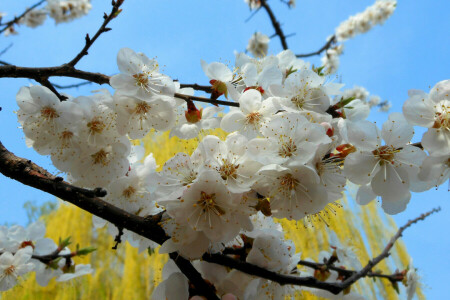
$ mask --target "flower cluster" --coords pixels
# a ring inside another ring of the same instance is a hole
[[[236,248],[248,247],[244,260],[280,274],[292,274],[299,258],[292,243],[283,239],[283,234],[270,217],[301,220],[321,213],[342,196],[347,180],[359,185],[357,200],[359,204],[365,204],[379,196],[385,213],[395,214],[404,210],[411,197],[410,191],[423,191],[443,183],[449,177],[450,131],[449,100],[450,80],[440,82],[428,94],[413,90],[404,106],[404,114],[392,113],[381,129],[366,119],[370,111],[365,91],[358,89],[349,92],[341,91],[343,84],[328,82],[321,72],[299,59],[289,50],[259,59],[238,52],[234,68],[218,62],[207,63],[202,60],[202,67],[211,84],[211,98],[216,99],[223,95],[238,105],[225,112],[215,106],[198,109],[189,97],[195,93],[192,89],[181,89],[179,84],[160,72],[158,61],[125,47],[118,52],[117,61],[120,72],[109,79],[115,94],[104,91],[90,96],[70,97],[62,102],[47,88],[39,86],[23,87],[17,95],[18,115],[29,145],[42,155],[50,155],[55,166],[65,173],[74,184],[88,188],[105,187],[109,193],[104,200],[135,215],[146,216],[164,211],[161,224],[169,238],[160,249],[161,253],[177,252],[190,260],[200,259],[205,252],[214,253]],[[239,299],[279,299],[293,292],[293,288],[199,262],[198,268],[216,287],[219,295],[232,291]],[[152,154],[144,158],[142,147],[131,147],[130,139],[139,139],[153,131],[169,131],[180,138],[189,139],[204,136],[192,154],[179,153],[167,161],[159,172]],[[166,288],[176,283],[180,286],[188,287],[185,276],[176,270],[168,273],[162,285],[155,292],[163,298],[174,291]],[[125,230],[123,237],[141,250],[155,246],[153,242]],[[429,154],[410,142],[414,134],[413,124],[429,128],[422,138],[422,146]],[[203,131],[220,128],[229,133],[224,141]],[[118,230],[109,223],[108,228],[111,235],[117,235]],[[107,222],[95,217],[96,228]]]
[[[53,19],[54,19],[56,24],[60,23],[69,22],[88,14],[92,7],[90,0],[47,0],[47,6],[43,8],[35,8],[27,12],[23,17],[18,20],[18,24],[22,24],[28,27],[34,28],[43,24],[48,16]],[[13,25],[7,27],[4,33],[6,35],[18,34],[18,33]]]
[[[366,8],[366,10],[351,17],[340,24],[336,29],[334,35],[328,38],[328,42],[340,42],[341,44],[327,49],[321,59],[323,69],[325,74],[332,74],[336,72],[339,66],[339,57],[343,52],[343,42],[359,34],[368,32],[373,26],[381,24],[391,16],[396,8],[397,2],[396,0],[377,0],[373,5]],[[384,106],[380,106],[380,111],[387,111],[390,107],[389,103],[386,102]]]
[[[377,0],[373,5],[366,8],[366,10],[351,17],[340,24],[336,29],[336,34],[338,41],[344,41],[353,37],[361,33],[364,33],[368,31],[374,26],[379,24],[383,24],[393,13],[395,9],[397,4],[397,0]]]
[[[72,257],[88,254],[96,250],[90,247],[81,249],[77,246],[77,250],[73,252],[67,247],[70,243],[70,239],[60,240],[59,245],[56,245],[53,240],[45,237],[45,225],[39,221],[31,224],[26,228],[16,225],[10,227],[0,226],[0,291],[5,291],[10,289],[16,285],[21,277],[30,272],[35,270],[37,283],[42,286],[46,286],[52,278],[56,278],[56,281],[66,281],[76,277],[92,273],[91,265],[76,264],[73,262]]]

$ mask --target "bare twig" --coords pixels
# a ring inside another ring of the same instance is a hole
[[[297,264],[311,268],[315,270],[322,270],[327,269],[335,271],[347,278],[357,272],[358,271],[346,269],[332,265],[327,266],[326,264],[320,263],[311,262],[311,261],[300,260]],[[402,273],[400,272],[395,272],[397,273],[386,275],[388,274],[383,274],[375,272],[369,272],[366,277],[371,277],[384,278],[394,282],[397,281],[401,281],[404,277]]]
[[[55,88],[62,89],[64,89],[77,88],[81,86],[93,84],[91,83],[93,82],[87,81],[81,83],[66,85],[61,85],[53,83],[52,84]]]
[[[398,229],[397,233],[393,236],[380,255],[379,255],[372,260],[370,260],[364,268],[358,272],[355,273],[344,281],[342,284],[342,290],[350,286],[354,283],[361,278],[366,276],[377,264],[390,255],[389,251],[391,250],[395,243],[402,235],[405,230],[412,225],[424,219],[430,215],[434,213],[438,212],[442,209],[440,207],[432,209],[431,211],[422,214],[418,217],[409,221],[404,225]]]
[[[29,12],[40,5],[44,3],[47,0],[41,0],[29,8],[25,10],[22,14],[5,23],[1,24],[0,25],[1,26],[5,26],[4,28],[0,29],[0,33],[2,33],[15,24],[23,17]]]
[[[341,290],[338,283],[329,283],[320,281],[313,277],[302,277],[279,274],[249,263],[237,260],[225,255],[219,254],[206,254],[202,257],[204,261],[221,265],[238,270],[247,274],[256,276],[276,282],[282,285],[287,285],[285,284],[303,286],[316,288],[328,291],[332,293],[338,294]]]
[[[9,63],[4,61],[0,61],[0,64],[3,65],[12,65]]]
[[[0,56],[1,56],[7,52],[13,45],[13,43],[10,43],[9,45],[0,52]]]
[[[99,84],[109,84],[109,76],[99,73],[88,72],[80,70],[66,64],[54,67],[41,67],[35,68],[27,67],[23,67],[12,65],[0,66],[0,78],[4,77],[15,78],[28,78],[33,79],[37,81],[41,78],[58,77],[70,77],[75,78],[82,79]]]
[[[317,55],[320,55],[322,52],[327,50],[331,48],[336,42],[336,36],[334,35],[330,38],[329,38],[325,45],[318,50],[317,51],[305,54],[297,54],[296,57],[298,58],[309,57]]]
[[[216,100],[208,98],[193,96],[186,95],[177,93],[175,93],[174,97],[182,99],[186,101],[186,102],[191,101],[196,101],[213,104],[230,106],[235,107],[239,107],[239,103],[235,102],[219,100]]]
[[[113,0],[112,3],[112,9],[109,15],[108,16],[105,12],[103,19],[104,17],[104,20],[102,24],[92,39],[91,37],[90,39],[89,34],[86,34],[85,41],[85,45],[82,50],[78,53],[76,57],[68,63],[68,65],[73,67],[81,60],[83,56],[88,55],[88,51],[89,49],[94,43],[101,34],[111,30],[111,28],[106,27],[110,21],[116,17],[120,7],[123,4],[124,0]]]
[[[212,93],[212,87],[210,86],[199,85],[195,83],[193,84],[180,84],[180,88],[193,88],[195,90],[202,91],[208,93]]]
[[[189,261],[182,257],[177,254],[179,253],[170,253],[169,256],[175,263],[182,272],[182,273],[186,275],[194,286],[195,287],[195,291],[201,295],[205,296],[209,300],[219,300],[212,286],[208,285],[201,275],[193,266]]]
[[[57,96],[60,101],[64,101],[68,98],[66,96],[59,94],[59,93],[48,79],[48,77],[42,77],[40,78],[36,78],[34,79],[42,85],[48,88]]]
[[[262,7],[265,9],[268,14],[271,21],[273,27],[274,27],[277,36],[278,35],[283,48],[285,50],[289,49],[288,48],[286,37],[283,32],[280,24],[277,20],[272,10],[268,4],[267,5],[267,0],[261,0],[260,2]]]

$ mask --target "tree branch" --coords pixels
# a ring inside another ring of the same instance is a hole
[[[41,0],[29,8],[25,10],[22,14],[17,17],[15,17],[12,20],[2,24],[0,24],[0,26],[5,26],[4,28],[0,29],[0,33],[2,33],[12,26],[16,23],[29,12],[40,5],[44,3],[47,0]]]
[[[278,35],[280,39],[280,41],[284,50],[287,50],[288,48],[286,37],[283,32],[280,24],[277,20],[272,10],[269,5],[268,5],[266,0],[260,0],[261,6],[265,9],[268,14],[272,24],[275,30],[277,36]]]
[[[208,98],[193,96],[186,95],[177,93],[175,93],[174,97],[182,99],[186,101],[186,102],[191,101],[196,101],[213,104],[230,106],[237,107],[239,107],[239,103],[235,102],[219,100],[216,100]]]
[[[85,81],[80,83],[67,85],[61,85],[53,83],[52,84],[55,88],[62,89],[78,88],[78,87],[91,84],[93,83],[89,81]]]
[[[205,261],[221,265],[238,270],[247,274],[256,276],[276,282],[282,285],[288,284],[316,288],[328,291],[334,294],[338,294],[341,290],[338,283],[331,283],[320,281],[313,277],[302,277],[279,274],[249,263],[237,260],[225,255],[219,254],[204,254],[202,258]]]
[[[203,91],[207,93],[212,93],[212,87],[210,86],[206,86],[195,84],[180,84],[180,88],[193,88],[195,90]]]
[[[327,50],[333,46],[336,42],[336,37],[334,34],[326,43],[325,45],[318,50],[317,51],[305,54],[297,54],[296,57],[298,58],[309,57],[317,55],[320,55],[322,52]]]
[[[170,253],[169,256],[175,263],[182,272],[184,274],[188,277],[191,282],[195,287],[196,292],[200,293],[204,296],[209,300],[219,300],[212,286],[208,285],[201,275],[193,266],[188,260],[182,257],[177,253]]]
[[[109,84],[109,76],[99,73],[88,72],[80,70],[66,64],[54,67],[22,67],[11,65],[0,66],[0,78],[4,77],[15,78],[28,78],[36,80],[40,78],[59,77],[70,77],[75,78],[82,79],[99,84]]]
[[[68,65],[73,67],[84,57],[82,56],[88,55],[88,51],[89,49],[94,43],[101,34],[111,30],[111,28],[106,27],[110,21],[116,17],[118,12],[119,12],[119,7],[123,4],[124,0],[113,0],[112,3],[112,9],[109,15],[105,13],[103,17],[105,19],[104,20],[102,24],[92,39],[91,37],[90,39],[89,34],[86,34],[85,41],[85,45],[81,51],[79,52],[77,56],[68,63]]]
[[[375,266],[384,259],[388,257],[390,254],[389,252],[394,245],[396,241],[400,238],[405,230],[412,225],[424,219],[430,215],[434,213],[438,212],[442,209],[440,207],[432,209],[431,211],[422,214],[418,217],[409,221],[404,225],[398,229],[397,233],[393,236],[380,255],[379,255],[372,260],[370,260],[364,268],[358,272],[355,273],[344,281],[341,285],[342,285],[342,290],[350,286],[354,283],[361,278],[366,276],[372,269]]]

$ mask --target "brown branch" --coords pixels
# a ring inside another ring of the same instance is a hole
[[[65,64],[64,65],[53,67],[23,67],[12,65],[0,66],[0,78],[6,78],[4,77],[15,78],[28,78],[36,80],[41,78],[58,77],[68,77],[82,79],[99,84],[109,84],[109,76],[100,73],[96,73],[79,70],[69,65]]]
[[[15,24],[23,17],[29,12],[40,5],[46,1],[47,0],[42,0],[40,1],[24,11],[22,14],[17,17],[15,17],[12,20],[2,24],[0,24],[0,26],[6,26],[0,30],[0,33],[2,33]]]
[[[93,84],[91,83],[93,82],[87,81],[83,82],[77,84],[63,85],[61,85],[53,83],[52,84],[55,88],[62,89],[64,89],[77,88],[81,86]]]
[[[393,236],[380,255],[369,261],[365,267],[361,270],[348,278],[342,283],[342,290],[350,286],[354,283],[361,278],[366,276],[377,264],[390,255],[389,251],[391,250],[395,243],[402,235],[405,230],[412,225],[424,219],[430,215],[434,213],[438,212],[442,209],[440,207],[432,209],[431,211],[422,214],[418,217],[409,221],[404,225],[398,229],[397,233]]]
[[[277,36],[278,35],[280,39],[280,41],[284,50],[287,50],[288,48],[286,37],[283,32],[280,24],[277,20],[272,10],[268,4],[267,5],[267,0],[260,0],[261,6],[265,9],[268,14],[272,24],[275,30]]]
[[[40,78],[36,78],[35,80],[41,84],[41,85],[46,87],[50,89],[58,98],[61,101],[65,101],[68,97],[65,96],[60,94],[59,93],[48,79],[48,77],[44,77]]]
[[[180,88],[193,88],[195,90],[203,91],[207,93],[212,93],[212,87],[210,86],[206,86],[195,84],[180,84]]]
[[[188,277],[190,281],[195,287],[196,292],[204,296],[209,300],[219,300],[212,286],[209,286],[199,273],[188,260],[182,257],[177,253],[170,253],[169,256],[175,263],[182,272],[185,275],[189,274],[190,276]]]
[[[74,186],[68,183],[63,181],[61,177],[55,177],[47,171],[30,161],[16,156],[5,148],[0,141],[0,173],[10,178],[53,195],[63,200],[71,203],[86,211],[104,219],[113,224],[119,228],[125,228],[151,240],[161,245],[168,237],[158,223],[161,221],[162,213],[152,216],[142,217],[131,214],[104,201],[96,196],[97,194],[105,195],[104,190],[100,189],[88,190]],[[207,285],[198,272],[194,268],[189,261],[181,257],[175,258],[179,255],[173,252],[170,257],[175,259],[178,266],[192,283],[196,286],[196,290],[209,299],[218,299],[211,287]]]
[[[298,58],[309,57],[317,55],[319,55],[323,52],[331,48],[336,42],[336,37],[334,34],[326,43],[325,45],[318,50],[317,51],[305,54],[297,54],[296,57]]]
[[[208,98],[193,96],[186,95],[177,93],[175,93],[174,97],[182,99],[186,101],[186,102],[191,101],[196,101],[213,104],[229,106],[235,107],[239,107],[239,103],[235,102],[219,100],[216,100]]]
[[[9,43],[11,44],[9,45],[3,49],[0,53],[0,57],[1,56],[7,52],[13,45],[13,43]]]
[[[73,67],[84,57],[82,56],[88,55],[88,50],[94,43],[101,34],[107,32],[111,30],[111,28],[106,27],[110,21],[116,17],[119,12],[119,7],[123,4],[124,0],[112,0],[112,9],[109,15],[105,13],[103,17],[104,21],[92,39],[91,37],[90,39],[89,34],[86,34],[85,41],[85,45],[81,51],[77,54],[75,58],[68,63],[68,65]]]
[[[48,193],[73,204],[84,210],[100,217],[110,222],[116,226],[126,228],[142,236],[150,239],[160,244],[164,242],[167,238],[163,229],[158,225],[162,214],[146,217],[146,218],[134,215],[112,205],[97,196],[106,194],[101,189],[89,190],[74,186],[62,180],[62,177],[57,177],[30,161],[16,156],[5,148],[0,141],[0,171],[3,175],[27,185]]]
[[[341,290],[338,283],[331,283],[320,281],[313,277],[302,277],[279,274],[249,263],[237,260],[225,255],[219,254],[204,254],[202,258],[205,261],[217,264],[238,270],[244,273],[273,281],[278,283],[281,285],[295,285],[316,288],[328,291],[337,295]]]
[[[249,263],[237,260],[222,254],[204,254],[202,258],[207,262],[214,263],[238,270],[247,274],[256,276],[270,280],[278,283],[281,285],[289,284],[316,288],[328,291],[334,294],[338,294],[353,284],[361,278],[366,277],[370,273],[375,277],[386,277],[389,275],[375,275],[371,271],[379,262],[389,256],[389,252],[398,238],[400,238],[405,229],[434,213],[440,211],[440,207],[425,213],[410,221],[399,229],[381,254],[372,260],[361,270],[357,272],[351,271],[346,271],[349,272],[354,272],[346,279],[342,282],[331,282],[331,283],[320,281],[312,277],[301,277],[279,274]],[[313,265],[306,261],[305,264]],[[342,272],[346,272],[345,270],[340,270]]]
[[[327,266],[327,264],[311,262],[311,261],[300,260],[297,264],[311,268],[315,270],[325,270],[327,269],[332,270],[338,272],[338,274],[344,276],[344,278],[347,278],[351,276],[357,272],[356,270],[342,269],[344,268],[334,266],[332,265]],[[401,272],[397,272],[393,274],[388,275],[375,272],[369,272],[366,277],[372,277],[384,278],[389,280],[392,282],[398,281],[402,281],[404,277],[404,276]]]

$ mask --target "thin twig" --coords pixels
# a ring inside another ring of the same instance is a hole
[[[9,45],[0,52],[0,56],[1,56],[7,52],[13,45],[13,43],[10,43]]]
[[[76,57],[68,63],[68,65],[73,67],[81,60],[83,56],[88,55],[88,51],[91,46],[92,46],[99,36],[103,33],[111,30],[111,28],[106,27],[110,21],[116,17],[120,7],[123,4],[124,0],[118,0],[114,1],[114,0],[112,2],[112,9],[109,15],[108,16],[105,12],[104,16],[104,20],[102,24],[92,39],[91,37],[90,39],[89,34],[86,34],[85,41],[85,45],[82,50],[78,53]]]
[[[213,104],[230,106],[235,107],[239,107],[239,103],[235,102],[219,100],[216,100],[208,98],[193,96],[186,95],[177,93],[175,93],[174,97],[182,99],[186,101],[196,101]]]
[[[320,55],[322,52],[327,50],[333,46],[336,42],[336,36],[334,35],[326,42],[327,43],[318,50],[317,51],[305,54],[297,54],[296,57],[298,58],[309,57],[317,55]]]
[[[277,20],[272,10],[269,5],[268,5],[266,0],[261,0],[260,2],[262,7],[265,9],[268,14],[271,21],[273,27],[274,27],[277,36],[278,35],[283,48],[285,50],[289,49],[288,48],[286,37],[283,32],[280,24]]]
[[[50,82],[48,79],[48,77],[43,77],[39,78],[35,78],[35,80],[52,91],[58,98],[60,101],[64,101],[69,97],[60,94]]]
[[[210,86],[199,85],[195,83],[193,84],[180,84],[180,88],[193,88],[195,90],[202,91],[208,93],[212,93],[212,87]]]
[[[76,84],[66,85],[61,85],[53,83],[52,84],[55,88],[62,89],[64,89],[77,88],[81,86],[93,84],[91,83],[93,82],[87,81]]]
[[[199,295],[204,296],[209,300],[219,300],[212,286],[208,285],[201,275],[193,266],[190,261],[182,257],[176,252],[173,252],[169,254],[170,257],[175,263],[182,272],[182,273],[186,275],[195,288],[195,290]]]
[[[366,276],[377,264],[390,255],[389,251],[391,250],[395,243],[402,235],[405,230],[412,225],[424,219],[430,215],[434,213],[438,212],[442,209],[440,207],[432,209],[431,211],[422,214],[418,217],[409,221],[404,225],[398,229],[397,233],[393,236],[380,255],[369,261],[365,267],[360,271],[354,274],[345,280],[342,284],[342,290],[350,286],[354,283],[361,278]]]
[[[0,25],[1,26],[5,26],[4,28],[0,29],[0,33],[2,33],[12,26],[16,23],[29,12],[40,5],[46,1],[47,0],[42,0],[40,1],[24,11],[22,14],[8,22],[1,24]]]

